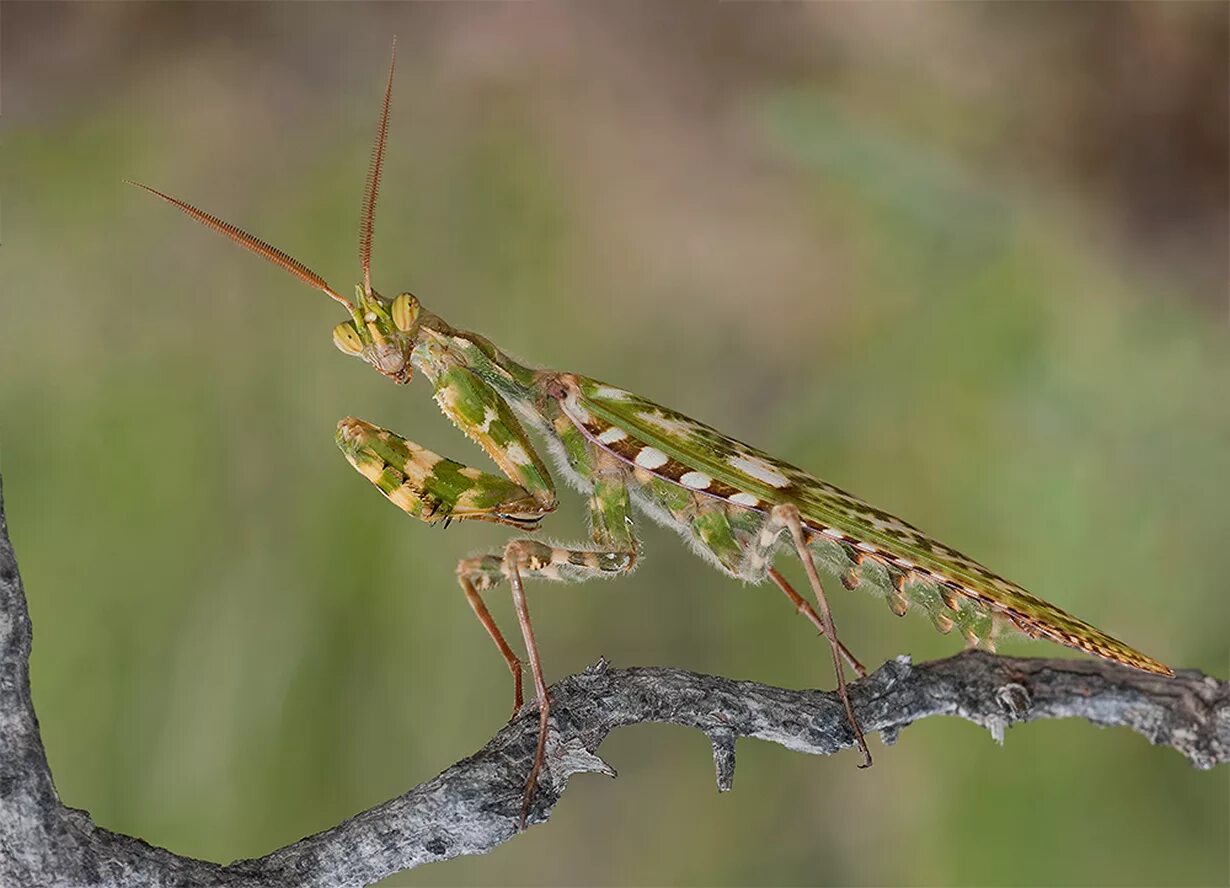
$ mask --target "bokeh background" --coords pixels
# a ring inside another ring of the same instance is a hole
[[[202,205],[296,255],[342,289],[357,279],[356,220],[391,35],[401,41],[394,114],[375,248],[376,286],[414,289],[429,307],[527,359],[608,379],[677,407],[856,491],[1166,661],[1227,676],[1230,438],[1227,270],[1227,5],[1179,2],[1092,4],[5,4],[2,14],[3,205],[0,257],[0,467],[35,626],[33,692],[60,794],[107,827],[214,861],[261,854],[399,793],[482,745],[508,715],[509,676],[453,581],[456,559],[504,540],[501,528],[455,525],[445,533],[406,520],[348,468],[330,440],[337,418],[358,414],[466,461],[486,462],[435,410],[423,382],[399,389],[333,349],[328,330],[342,317],[329,300],[120,182],[135,177]],[[601,749],[621,779],[577,778],[549,823],[490,854],[397,876],[387,884],[697,884],[1224,885],[1230,880],[1227,772],[1201,773],[1129,732],[1056,722],[1011,729],[1003,749],[971,724],[929,719],[859,772],[853,752],[818,760],[745,740],[734,793],[717,796],[705,737],[665,726],[624,730]],[[772,588],[747,588],[717,575],[660,528],[645,526],[643,567],[620,583],[531,589],[547,669],[556,679],[605,655],[618,664],[669,664],[792,686],[831,686],[827,651]],[[950,654],[961,642],[838,587],[836,609],[846,642],[866,661]],[[576,538],[584,525],[578,498],[568,495],[545,533]],[[491,596],[496,618],[514,627],[506,596]],[[1052,656],[1054,647],[1019,641],[1008,650]]]

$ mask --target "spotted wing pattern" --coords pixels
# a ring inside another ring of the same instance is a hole
[[[766,512],[781,503],[795,503],[808,530],[810,544],[841,572],[847,587],[864,582],[885,594],[893,611],[903,614],[911,602],[924,606],[941,632],[959,625],[969,641],[987,641],[992,632],[991,623],[1009,625],[1033,637],[1042,637],[1150,672],[1172,674],[1170,668],[992,572],[973,559],[929,537],[914,526],[805,471],[725,435],[711,427],[614,386],[577,376],[573,380],[570,415],[595,443],[654,476],[725,502],[732,509]]]

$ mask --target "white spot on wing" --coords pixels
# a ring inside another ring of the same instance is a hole
[[[590,423],[592,420],[591,414],[582,406],[575,401],[571,404],[569,412],[574,420],[583,425]]]
[[[728,462],[735,468],[760,481],[779,489],[789,486],[790,480],[772,465],[760,458],[740,455],[733,455],[728,458]]]
[[[597,436],[597,440],[604,444],[610,444],[622,440],[627,437],[626,431],[616,426],[612,426],[607,429]]]
[[[680,479],[680,483],[684,486],[692,489],[703,490],[707,488],[712,481],[711,477],[703,473],[695,471],[691,471],[684,474]]]
[[[668,433],[679,436],[685,436],[696,430],[694,424],[674,417],[670,417],[657,412],[648,410],[638,412],[638,418],[648,424]]]
[[[636,456],[634,460],[635,464],[642,467],[650,470],[659,468],[667,463],[668,457],[661,451],[653,447],[647,447],[641,449]]]
[[[592,417],[580,402],[574,390],[572,391],[565,400],[561,402],[565,413],[577,423],[584,425],[588,424],[592,421]]]

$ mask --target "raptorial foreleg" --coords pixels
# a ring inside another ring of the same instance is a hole
[[[351,464],[366,477],[392,502],[408,514],[428,523],[456,520],[486,520],[530,530],[535,529],[543,513],[553,506],[553,495],[535,494],[511,481],[438,455],[396,434],[352,417],[338,423],[337,442]],[[514,679],[515,709],[520,707],[522,699],[522,665],[506,641],[472,582],[464,575],[459,578],[469,604],[505,660]]]
[[[531,530],[536,529],[543,515],[555,508],[553,494],[549,500],[509,480],[439,455],[395,433],[355,418],[346,418],[339,423],[336,435],[337,444],[353,467],[372,482],[391,502],[411,516],[429,523],[457,520],[483,520]]]

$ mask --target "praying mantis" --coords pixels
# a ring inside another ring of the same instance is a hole
[[[469,604],[499,651],[514,679],[514,714],[523,707],[522,664],[485,606],[482,595],[505,582],[509,585],[534,685],[539,721],[536,752],[525,785],[520,822],[523,827],[545,759],[551,705],[525,594],[525,579],[579,582],[628,574],[639,560],[634,515],[639,512],[679,533],[694,551],[724,574],[755,584],[771,581],[828,641],[845,716],[865,767],[873,762],[847,691],[845,665],[864,677],[867,671],[839,640],[816,563],[827,565],[849,590],[861,586],[883,597],[899,617],[915,606],[944,634],[958,628],[967,645],[992,649],[998,633],[1012,629],[1155,673],[1171,675],[1173,670],[1021,588],[894,516],[805,471],[644,397],[583,375],[530,366],[508,356],[483,335],[451,326],[407,291],[389,299],[373,288],[371,274],[373,222],[386,146],[396,58],[395,40],[361,209],[359,252],[362,280],[348,299],[299,261],[229,223],[147,185],[135,184],[321,291],[343,306],[350,318],[333,328],[332,341],[343,353],[360,358],[396,384],[408,384],[415,370],[427,379],[440,410],[495,463],[499,475],[441,456],[391,431],[352,417],[339,422],[335,440],[348,461],[398,508],[427,524],[475,519],[506,525],[519,532],[499,551],[459,561],[456,578]],[[544,441],[559,474],[588,500],[589,540],[572,545],[549,545],[529,536],[557,506],[556,486],[534,437]],[[799,594],[773,564],[785,552],[793,552],[802,563],[816,606]]]

